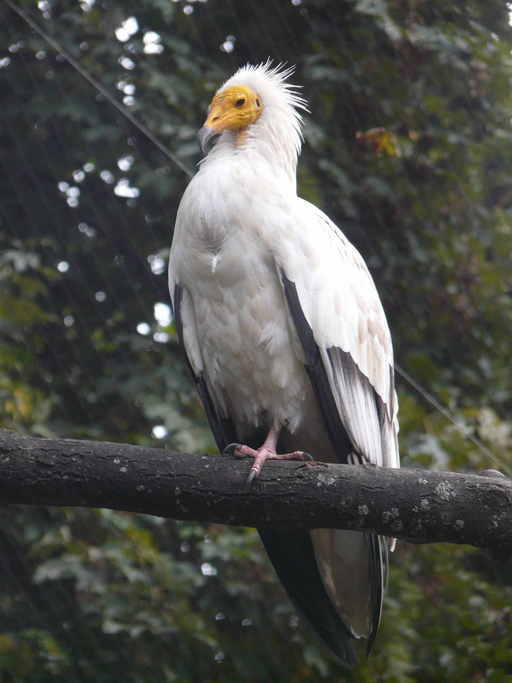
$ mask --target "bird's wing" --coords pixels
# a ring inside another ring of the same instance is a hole
[[[399,467],[397,435],[397,400],[395,395],[392,342],[384,312],[372,278],[361,256],[336,227],[320,210],[303,200],[298,200],[298,223],[293,240],[284,240],[273,252],[291,320],[303,349],[303,361],[316,393],[332,443],[337,446],[337,457],[340,462],[357,461],[383,466]],[[351,455],[343,448],[349,442]]]
[[[312,383],[333,449],[339,462],[362,462],[395,467],[399,466],[397,439],[397,402],[394,387],[392,345],[384,313],[372,279],[360,255],[326,216],[309,203],[299,200],[298,210],[291,215],[297,225],[291,231],[290,239],[276,241],[273,251],[292,325],[301,345],[304,365]],[[328,643],[338,638],[338,654],[350,665],[350,638],[366,637],[371,648],[378,628],[387,573],[387,541],[377,535],[335,530],[315,530],[311,533],[309,552],[304,539],[298,555],[281,532],[262,535],[268,552],[282,581],[298,605]],[[306,591],[297,586],[297,563],[311,566],[311,550],[331,603],[330,610],[322,601],[311,607],[312,582]],[[338,622],[331,617],[334,606]]]
[[[222,415],[215,402],[213,393],[210,389],[204,371],[201,352],[197,334],[192,300],[187,290],[178,282],[174,278],[174,274],[170,272],[169,277],[169,285],[172,309],[179,341],[185,352],[189,368],[194,379],[199,396],[203,405],[218,448],[222,452],[228,444],[236,440],[236,432],[233,422],[228,418]]]

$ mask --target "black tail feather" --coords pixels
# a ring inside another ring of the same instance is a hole
[[[349,628],[340,617],[326,591],[316,562],[311,537],[308,531],[259,529],[260,535],[278,576],[295,605],[310,623],[318,634],[338,657],[345,668],[353,668],[357,662],[354,646],[354,638]]]

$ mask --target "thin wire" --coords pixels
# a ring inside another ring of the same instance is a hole
[[[194,175],[190,169],[143,124],[130,113],[101,83],[90,74],[54,39],[50,36],[28,15],[11,0],[5,0],[7,5],[16,13],[77,71],[91,85],[131,123],[151,141],[161,152],[165,157],[173,163],[190,178]],[[395,371],[433,407],[441,414],[470,442],[498,466],[503,468],[503,463],[496,458],[490,449],[483,444],[476,436],[467,433],[466,427],[455,418],[453,414],[399,365],[395,364]]]
[[[501,468],[504,468],[504,463],[497,458],[487,446],[475,436],[467,433],[467,429],[464,424],[458,421],[449,410],[442,405],[435,396],[430,393],[425,389],[406,371],[397,364],[394,365],[395,371],[429,403],[441,414],[469,441],[474,445],[487,457],[494,462],[495,465]]]
[[[48,34],[26,13],[11,0],[5,0],[6,4],[16,13],[35,31],[57,52],[87,81],[111,103],[119,112],[154,144],[166,158],[172,162],[184,173],[190,178],[193,176],[192,171],[173,153],[141,122],[128,111],[103,85],[81,66],[79,62],[72,57],[59,43]]]

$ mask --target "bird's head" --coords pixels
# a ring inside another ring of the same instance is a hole
[[[244,159],[262,159],[278,172],[284,171],[295,187],[297,160],[302,141],[301,127],[302,117],[299,110],[307,110],[307,103],[300,95],[298,87],[287,82],[294,69],[280,64],[273,66],[269,59],[265,63],[254,65],[247,64],[239,69],[221,86],[212,99],[206,120],[199,133],[200,144],[204,153],[208,152],[208,144],[214,136],[221,134],[221,139],[217,145],[218,151],[214,158],[228,159],[233,152],[237,155],[242,154]]]
[[[247,85],[235,85],[218,91],[213,98],[209,107],[207,119],[199,132],[199,138],[202,150],[205,154],[212,138],[227,130],[241,133],[251,124],[257,121],[263,110],[263,104],[260,96]]]

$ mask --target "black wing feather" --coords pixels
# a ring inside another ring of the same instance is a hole
[[[319,349],[314,337],[313,332],[307,321],[302,309],[295,284],[286,277],[285,273],[281,269],[280,273],[286,299],[298,335],[305,354],[305,368],[314,389],[330,439],[338,458],[341,463],[347,463],[349,454],[354,450],[353,444],[340,418]]]
[[[181,308],[183,297],[183,289],[180,284],[176,284],[174,289],[173,304],[173,313],[175,321],[178,338],[180,345],[184,348],[188,366],[192,375],[214,437],[218,448],[222,452],[228,444],[236,441],[236,430],[232,420],[220,416],[209,391],[207,383],[202,373],[196,374],[193,369],[187,355],[183,339],[183,322]]]

